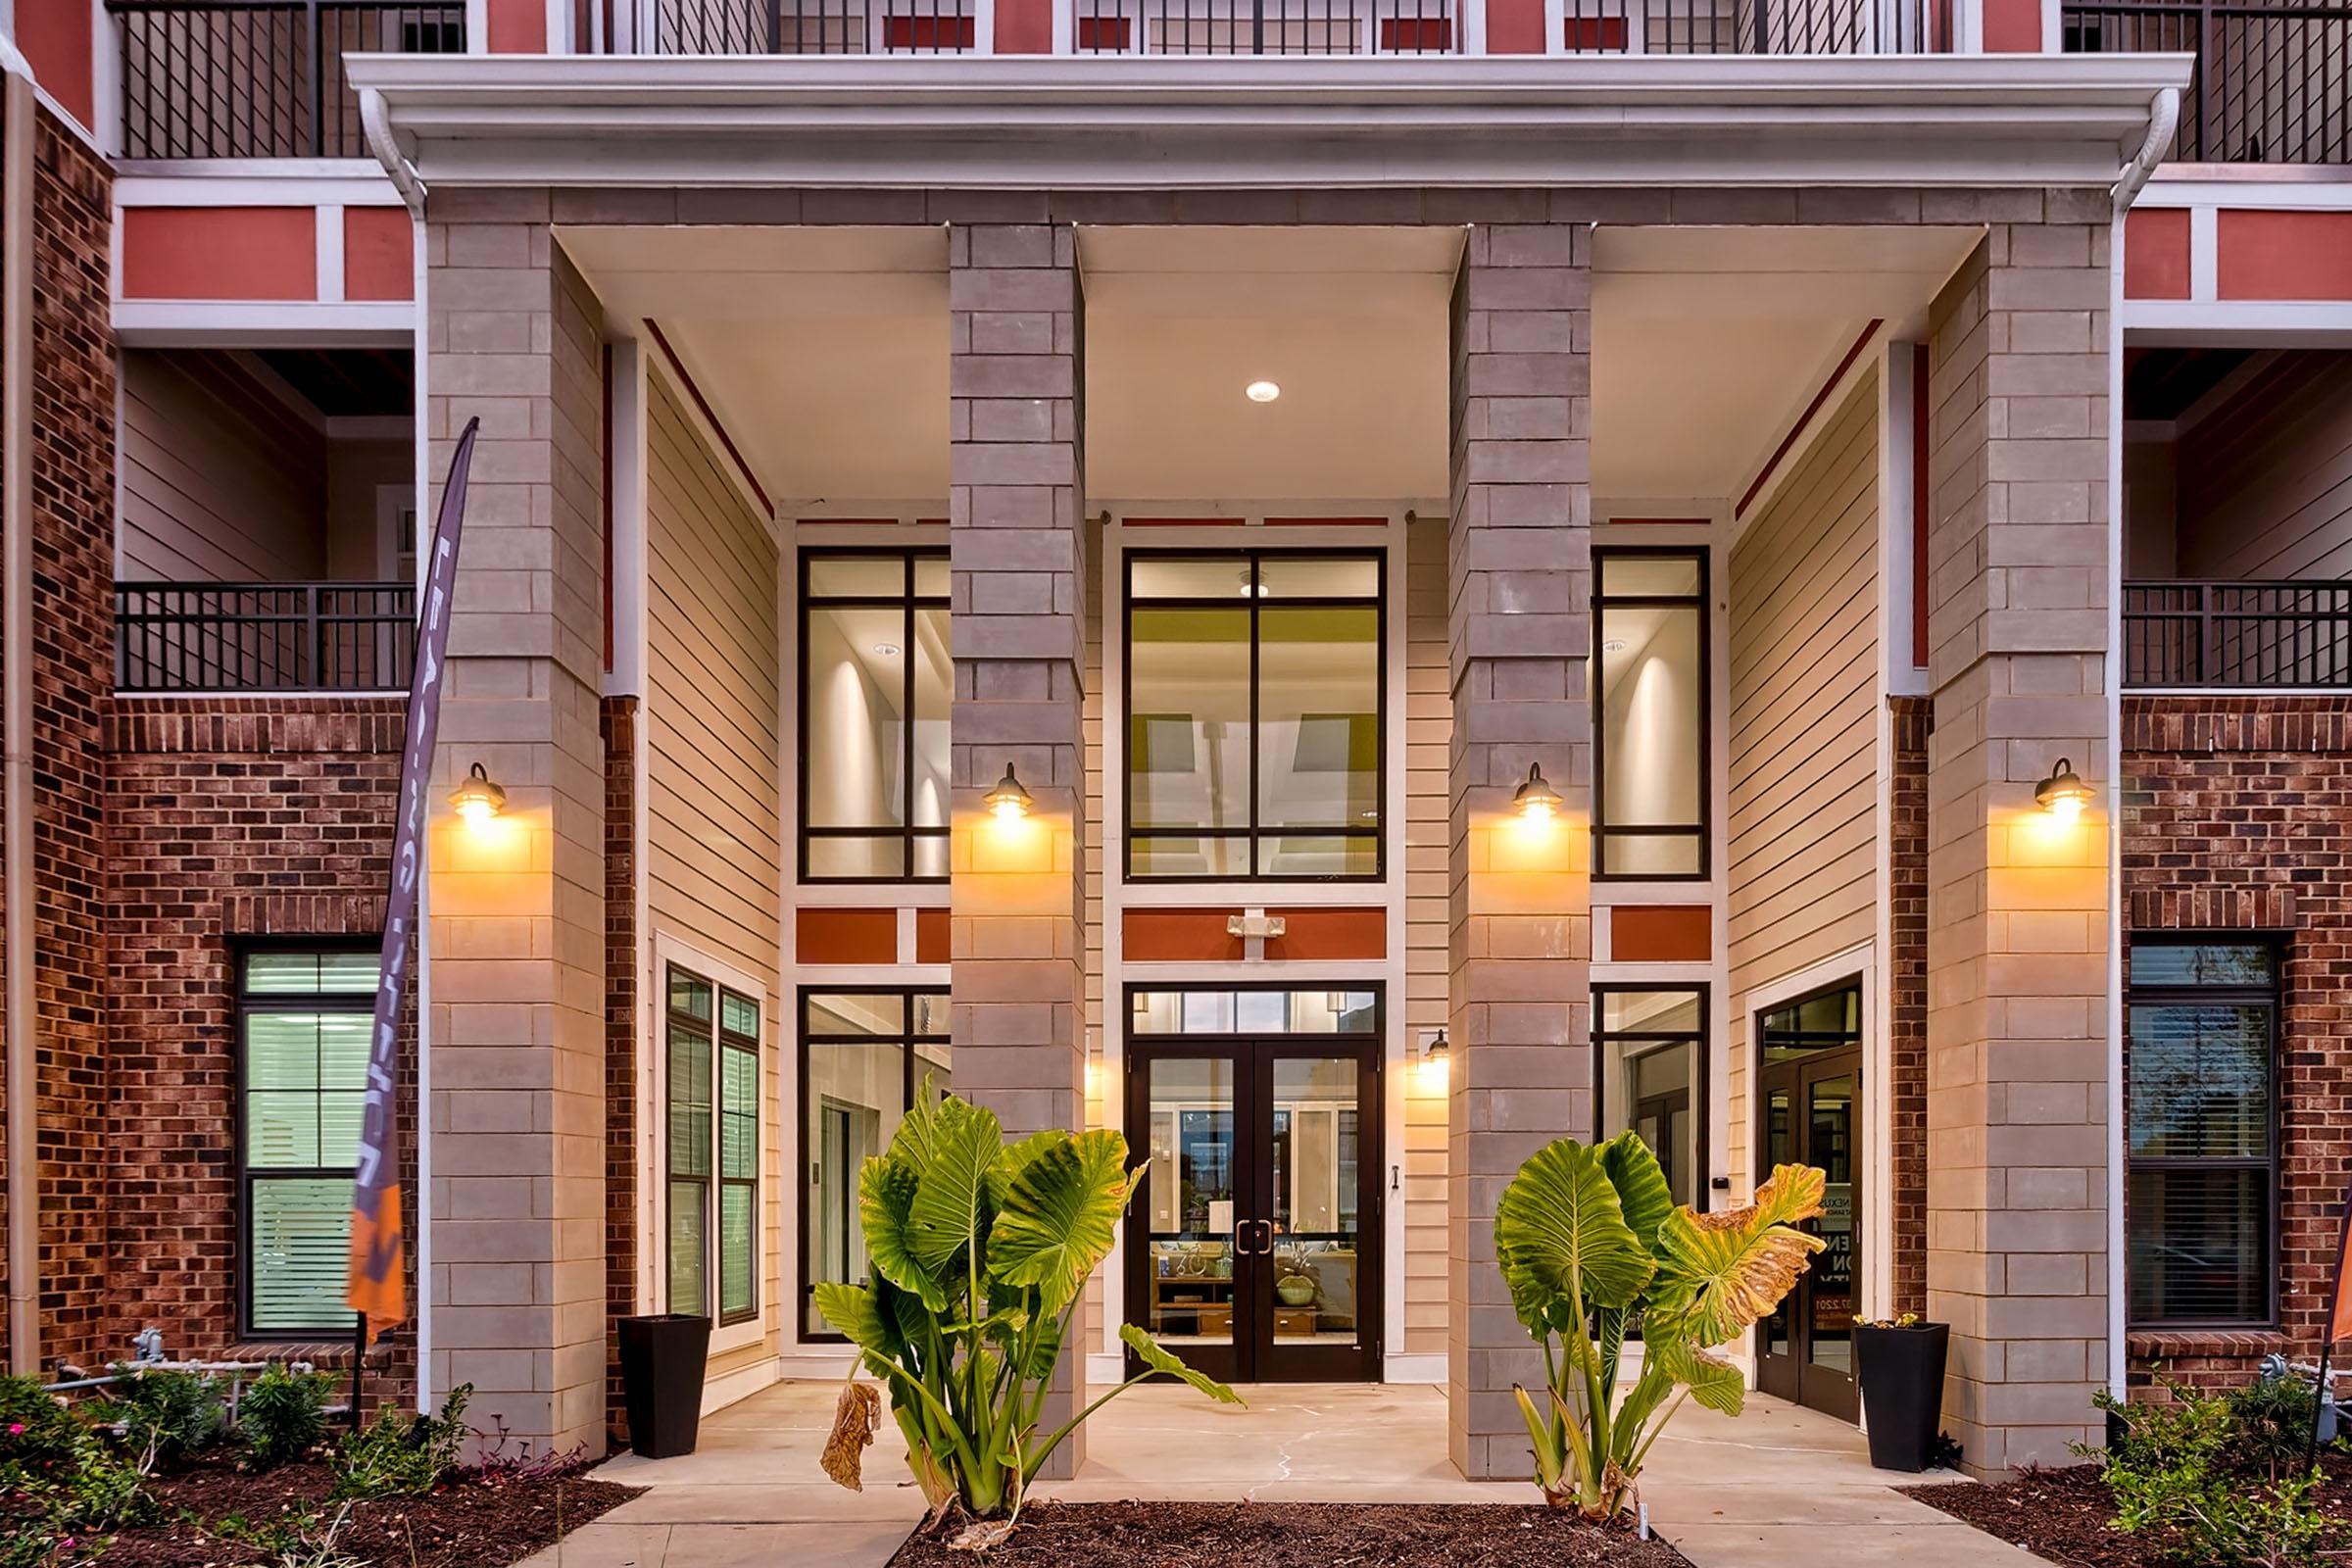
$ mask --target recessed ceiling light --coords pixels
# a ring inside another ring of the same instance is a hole
[[[1281,389],[1278,384],[1270,380],[1258,380],[1250,383],[1245,388],[1246,395],[1250,400],[1259,403],[1271,403],[1281,396]]]
[[[898,645],[886,642],[874,644],[872,652],[880,657],[887,658],[897,657],[902,651]]]
[[[1626,650],[1628,644],[1622,639],[1613,638],[1605,640],[1602,644],[1602,652],[1612,654],[1621,653]]]

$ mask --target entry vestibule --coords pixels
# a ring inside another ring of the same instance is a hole
[[[1826,1244],[1777,1311],[1757,1325],[1758,1387],[1847,1420],[1859,1419],[1853,1360],[1853,1320],[1858,1300],[1862,1199],[1856,1142],[1861,1130],[1862,995],[1859,983],[1847,982],[1758,1014],[1759,1084],[1764,1121],[1758,1180],[1766,1179],[1777,1164],[1818,1165],[1827,1175],[1823,1214],[1802,1225]]]

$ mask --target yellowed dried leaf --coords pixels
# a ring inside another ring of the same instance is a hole
[[[838,1400],[833,1426],[823,1449],[820,1462],[826,1474],[838,1484],[851,1491],[862,1491],[861,1451],[872,1443],[881,1415],[880,1395],[873,1385],[852,1379],[846,1383]]]

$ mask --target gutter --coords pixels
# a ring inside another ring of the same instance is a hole
[[[2180,105],[2180,90],[2177,87],[2167,87],[2156,95],[2150,106],[2147,134],[2139,149],[2110,191],[2119,220],[2145,186],[2177,133]]]
[[[35,912],[31,874],[33,791],[32,727],[32,355],[35,98],[29,69],[11,41],[0,35],[0,113],[5,113],[5,149],[0,154],[0,906],[4,906],[4,1028],[6,1045],[7,1274],[10,1365],[20,1375],[37,1374],[40,1365],[36,1022],[33,999]]]

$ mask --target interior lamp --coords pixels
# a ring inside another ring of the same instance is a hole
[[[1013,765],[1008,762],[1004,775],[984,798],[984,803],[999,821],[1009,821],[1025,818],[1033,808],[1034,800],[1018,779]]]
[[[2070,760],[2062,757],[2058,760],[2049,776],[2036,783],[2034,796],[2037,806],[2063,820],[2071,821],[2079,817],[2091,798],[2091,789],[2082,777],[2072,769]]]
[[[467,776],[452,794],[450,800],[458,814],[470,825],[478,827],[502,813],[506,803],[506,791],[487,776],[484,765],[477,761],[471,764]]]

